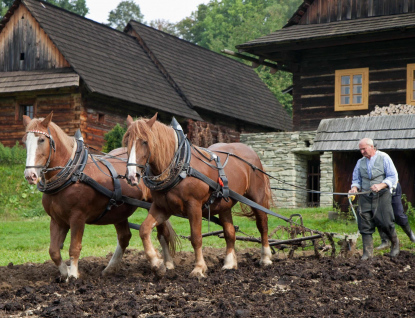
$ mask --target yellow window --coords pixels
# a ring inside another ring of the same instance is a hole
[[[342,111],[359,110],[368,109],[368,98],[369,68],[360,68],[358,69],[339,70],[335,71],[335,111]]]
[[[414,74],[415,70],[415,64],[408,64],[407,67],[407,104],[415,105],[415,78]]]

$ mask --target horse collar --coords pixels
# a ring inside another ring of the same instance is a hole
[[[182,128],[175,118],[173,117],[171,124],[172,127],[177,136],[178,146],[171,163],[169,167],[159,175],[157,176],[152,175],[149,165],[146,165],[146,168],[144,172],[143,179],[144,184],[151,190],[162,191],[168,191],[174,187],[182,180],[187,176],[181,172],[185,171],[188,167],[190,162],[191,155],[190,144],[185,135]],[[165,173],[169,173],[166,178],[161,178]]]
[[[61,171],[54,177],[48,181],[45,180],[44,173],[42,180],[38,184],[38,190],[45,193],[49,194],[53,194],[58,192],[64,189],[71,184],[77,181],[84,169],[87,162],[88,156],[88,151],[84,144],[82,136],[81,138],[76,139],[75,148],[75,153],[74,158],[70,158],[65,166],[66,167],[55,167],[48,170],[55,170],[60,169]],[[49,169],[45,169],[46,171]]]

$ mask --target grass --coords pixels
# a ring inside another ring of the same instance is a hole
[[[0,266],[4,266],[10,263],[21,264],[29,262],[40,263],[50,260],[48,253],[49,243],[49,216],[43,216],[32,218],[23,218],[4,221],[0,222],[0,240],[2,244],[0,248]],[[352,234],[357,232],[357,224],[352,220],[328,220],[327,216],[328,208],[291,209],[281,209],[276,212],[287,217],[294,213],[301,213],[306,227],[324,232],[347,233]],[[100,257],[114,251],[116,246],[116,233],[113,225],[102,226],[87,225],[84,233],[81,257],[94,256]],[[238,225],[243,232],[254,237],[259,237],[254,221],[240,217],[235,217],[234,224]],[[186,236],[190,234],[188,220],[172,216],[171,221],[176,232],[180,235]],[[208,237],[203,239],[204,247],[225,248],[225,240],[215,237]],[[129,248],[142,250],[142,245],[137,230],[132,230],[133,236]],[[412,249],[412,245],[402,230],[398,226],[398,233],[401,240],[401,246],[405,249]],[[130,222],[140,224],[146,216],[146,210],[139,210],[130,218]],[[282,220],[270,215],[269,220],[269,227],[270,231],[278,226],[288,224]],[[217,225],[203,221],[203,233],[207,233],[210,226],[210,232],[222,229]],[[237,241],[236,245],[238,249],[261,246],[257,243]],[[62,259],[68,259],[68,249],[70,241],[69,233],[62,251]],[[193,251],[188,240],[182,239],[182,251]],[[380,243],[379,236],[374,233],[375,245]],[[158,247],[155,231],[152,236],[153,242]],[[279,238],[283,239],[280,231]],[[236,235],[244,236],[240,232]],[[382,253],[386,251],[376,253]]]

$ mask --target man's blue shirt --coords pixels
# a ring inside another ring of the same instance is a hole
[[[390,189],[397,186],[396,185],[398,181],[398,176],[397,171],[389,155],[385,153],[378,150],[373,157],[368,160],[366,160],[368,173],[370,178],[372,177],[372,169],[374,165],[376,159],[378,155],[382,155],[384,164],[385,179],[381,182],[387,184]],[[356,186],[360,191],[362,187],[362,178],[360,172],[360,166],[361,162],[366,158],[364,157],[359,159],[354,169],[352,178],[352,183],[351,187]]]

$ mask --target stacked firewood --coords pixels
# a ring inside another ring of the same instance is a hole
[[[391,104],[388,106],[378,107],[380,106],[376,105],[374,110],[369,113],[365,115],[357,116],[353,116],[356,117],[364,117],[385,116],[391,115],[408,114],[415,114],[415,107],[414,105],[404,104]]]

